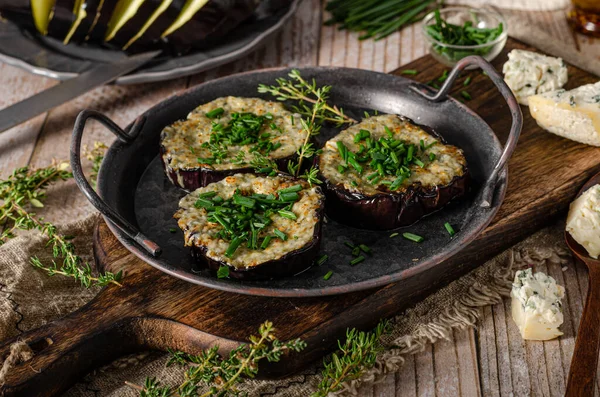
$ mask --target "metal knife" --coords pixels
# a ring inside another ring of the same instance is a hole
[[[90,69],[75,77],[10,106],[0,111],[0,132],[7,130],[72,99],[98,86],[111,82],[117,78],[141,66],[158,55],[162,51],[153,51],[139,54],[108,64],[101,64]]]

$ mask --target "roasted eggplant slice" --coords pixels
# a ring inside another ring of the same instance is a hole
[[[325,192],[327,199],[327,214],[341,223],[361,228],[377,230],[387,230],[409,225],[466,193],[469,185],[469,176],[466,160],[461,150],[444,142],[407,119],[394,115],[382,115],[368,118],[342,132],[327,142],[318,160],[318,166],[325,185]]]
[[[192,111],[185,120],[181,120],[164,128],[161,134],[160,151],[166,174],[175,185],[191,191],[237,173],[253,172],[258,158],[273,160],[279,169],[287,169],[287,162],[296,158],[298,149],[302,146],[305,136],[300,121],[300,115],[289,112],[278,102],[267,101],[257,98],[224,97],[200,106]],[[265,174],[271,172],[268,166],[263,165]]]
[[[150,47],[156,44],[157,40],[161,40],[161,35],[178,16],[185,3],[186,0],[163,0],[153,11],[145,21],[128,40],[123,47],[124,50],[132,49],[134,51]]]
[[[321,226],[324,197],[319,187],[312,187],[305,181],[281,175],[264,177],[250,174],[236,174],[197,190],[184,197],[179,204],[180,209],[174,215],[180,228],[184,231],[185,245],[191,247],[192,254],[200,263],[216,271],[223,266],[229,268],[229,277],[248,279],[267,278],[295,274],[311,266],[319,251],[321,236]]]
[[[260,0],[187,0],[179,15],[167,29],[162,33],[162,37],[167,39],[169,48],[178,53],[184,52],[192,48],[204,47],[211,44],[213,40],[226,34],[252,15],[259,4]]]
[[[78,0],[76,10],[75,20],[71,26],[69,31],[63,41],[65,44],[72,43],[80,43],[86,40],[91,30],[100,17],[100,11],[105,0]]]

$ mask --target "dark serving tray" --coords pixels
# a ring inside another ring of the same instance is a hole
[[[183,280],[221,290],[254,295],[281,296],[310,296],[331,295],[372,288],[415,276],[457,253],[479,235],[496,214],[506,192],[506,177],[505,162],[513,151],[521,129],[521,112],[511,92],[494,69],[480,57],[471,57],[458,64],[436,97],[427,97],[434,93],[430,88],[405,78],[361,70],[341,68],[306,68],[299,70],[305,79],[315,78],[319,85],[332,85],[331,101],[356,118],[360,118],[365,110],[399,114],[437,131],[447,142],[464,149],[474,183],[470,195],[400,231],[408,231],[424,236],[426,240],[419,244],[398,237],[390,238],[391,231],[377,232],[350,228],[327,218],[323,230],[322,251],[331,257],[323,267],[314,266],[295,276],[259,281],[244,281],[219,279],[208,271],[197,266],[184,246],[182,232],[172,233],[168,230],[177,226],[172,216],[185,192],[173,186],[164,175],[158,154],[160,132],[164,126],[186,117],[187,113],[199,105],[223,96],[268,97],[257,93],[258,83],[272,84],[276,78],[286,76],[290,69],[268,70],[235,75],[207,82],[166,100],[145,112],[125,132],[101,114],[91,111],[83,111],[76,122],[72,150],[72,165],[78,184],[105,217],[112,231],[127,248],[152,266]],[[457,101],[445,95],[462,69],[473,64],[481,66],[495,82],[508,103],[513,115],[512,130],[504,151],[491,129],[481,118]],[[81,136],[88,118],[95,118],[102,122],[120,137],[109,149],[99,173],[97,196],[82,175],[79,156]],[[351,255],[345,241],[367,244],[375,253],[358,266],[349,266]],[[319,146],[339,132],[340,128],[326,127],[317,138]],[[458,232],[451,238],[443,226],[448,221]],[[328,281],[322,277],[331,270],[335,273]]]

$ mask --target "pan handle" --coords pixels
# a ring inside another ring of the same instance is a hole
[[[445,100],[453,84],[463,70],[470,66],[477,66],[483,70],[493,82],[504,98],[510,110],[512,118],[512,123],[509,135],[502,153],[491,174],[482,189],[482,198],[481,207],[491,207],[496,186],[503,178],[502,173],[517,144],[523,124],[521,109],[514,95],[501,76],[490,63],[480,56],[469,56],[460,60],[451,71],[443,85],[439,91],[433,95],[424,92],[416,85],[411,86],[412,90],[427,99],[434,102]]]
[[[78,115],[74,126],[70,151],[70,161],[75,181],[80,189],[95,208],[142,248],[153,256],[158,256],[162,249],[155,243],[149,239],[111,208],[106,203],[95,191],[90,185],[83,172],[81,161],[81,144],[83,132],[86,124],[89,119],[95,119],[116,135],[118,139],[125,143],[130,143],[135,139],[144,123],[144,118],[137,118],[129,130],[125,131],[107,117],[101,113],[93,110],[83,110]]]

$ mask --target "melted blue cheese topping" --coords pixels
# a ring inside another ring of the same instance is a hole
[[[418,184],[424,187],[446,186],[455,178],[464,175],[466,168],[466,160],[462,151],[454,146],[442,144],[439,140],[412,123],[395,115],[387,115],[372,116],[343,131],[325,144],[319,162],[319,168],[324,177],[336,185],[342,185],[347,190],[368,195],[374,195],[380,193],[390,193],[383,181],[393,182],[397,177],[388,174],[374,186],[366,177],[374,171],[369,169],[360,174],[350,166],[345,173],[338,172],[338,167],[343,161],[337,147],[337,142],[341,141],[350,150],[354,152],[359,150],[360,144],[354,142],[354,137],[362,130],[368,130],[374,140],[387,136],[386,127],[392,132],[394,138],[420,147],[421,139],[425,146],[430,146],[424,151],[420,151],[415,155],[421,159],[425,165],[421,167],[415,164],[410,165],[411,176],[405,180],[400,188],[393,193],[401,193],[405,191],[412,185]],[[436,157],[432,162],[429,157],[431,153]]]
[[[184,232],[185,246],[207,247],[207,251],[205,255],[214,260],[225,262],[239,269],[250,268],[272,260],[276,260],[289,253],[303,247],[312,241],[315,227],[319,221],[318,211],[324,198],[319,187],[311,187],[305,182],[279,176],[271,177],[261,177],[250,174],[236,174],[197,190],[182,198],[179,204],[180,209],[173,216],[178,220],[178,225]],[[275,227],[287,235],[287,241],[276,238],[272,240],[266,249],[252,250],[244,244],[239,247],[232,258],[226,257],[225,254],[230,242],[217,237],[217,233],[222,229],[222,225],[207,221],[207,211],[203,208],[196,208],[194,205],[200,194],[213,191],[224,199],[231,198],[237,189],[246,194],[269,194],[300,183],[304,188],[299,192],[300,198],[292,207],[292,211],[297,217],[296,221],[277,215],[271,215],[273,223],[265,229],[265,234],[272,235]]]
[[[225,97],[220,98],[198,107],[191,112],[185,120],[180,120],[164,128],[161,134],[161,142],[164,152],[163,157],[168,168],[176,170],[192,170],[200,168],[208,168],[218,170],[226,170],[248,168],[253,157],[249,150],[255,144],[243,145],[230,145],[225,148],[226,154],[220,163],[208,164],[201,159],[212,158],[212,150],[202,145],[209,142],[213,121],[227,126],[231,118],[231,113],[252,113],[258,116],[272,115],[272,119],[264,123],[261,132],[271,134],[270,141],[274,144],[281,144],[278,148],[270,152],[267,157],[273,159],[279,159],[291,156],[302,146],[305,136],[300,121],[301,116],[287,111],[281,103],[268,101],[257,98]],[[225,111],[217,118],[210,119],[206,114],[220,108]]]

